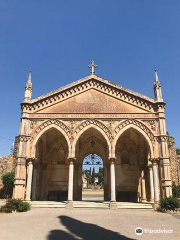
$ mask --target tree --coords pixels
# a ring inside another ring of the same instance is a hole
[[[100,172],[96,173],[96,177],[98,178],[98,183],[101,185],[103,185],[104,179],[104,172],[103,167],[99,167],[99,171]]]
[[[14,181],[15,174],[13,170],[12,172],[5,173],[1,178],[3,183],[3,187],[0,192],[1,198],[8,198],[12,196]]]
[[[91,174],[92,178],[91,177],[92,180],[92,184],[96,183],[95,182],[95,168],[93,166],[92,176]]]
[[[176,150],[177,155],[180,155],[180,149],[178,147]]]

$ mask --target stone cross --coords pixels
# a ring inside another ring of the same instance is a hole
[[[95,65],[94,61],[92,59],[91,63],[92,64],[87,66],[90,68],[91,68],[91,74],[94,74],[96,72],[93,70],[99,66]]]

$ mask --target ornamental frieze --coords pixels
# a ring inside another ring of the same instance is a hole
[[[30,140],[31,137],[26,135],[19,135],[19,141],[22,142],[28,142],[26,141]]]
[[[28,110],[31,112],[38,111],[53,104],[63,101],[78,94],[86,91],[89,89],[95,89],[111,96],[115,98],[131,104],[144,109],[150,112],[154,111],[153,110],[153,103],[147,100],[143,99],[138,96],[134,96],[133,94],[123,91],[122,90],[103,83],[99,81],[93,79],[76,86],[72,86],[70,89],[55,93],[50,96],[47,96],[47,98],[40,99],[30,103],[22,103],[21,108],[22,106],[22,110]]]

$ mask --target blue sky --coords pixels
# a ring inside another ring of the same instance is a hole
[[[123,86],[148,96],[153,97],[154,68],[156,65],[162,86],[163,99],[167,103],[166,110],[167,129],[176,139],[176,145],[180,148],[180,116],[179,112],[180,76],[180,0],[174,0],[150,0],[94,0],[90,1],[80,0],[56,0],[48,1],[44,0],[18,1],[12,0],[8,1],[0,0],[0,102],[1,106],[0,135],[13,140],[15,136],[19,134],[20,118],[20,103],[23,99],[25,84],[27,80],[29,68],[32,68],[33,98],[72,82],[88,75],[89,71],[87,66],[93,58],[98,66],[97,74]],[[13,142],[0,138],[0,156],[8,155]]]

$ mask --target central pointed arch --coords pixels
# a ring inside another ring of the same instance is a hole
[[[75,151],[77,142],[81,135],[86,131],[91,128],[93,128],[100,132],[105,139],[107,143],[109,152],[109,157],[111,157],[112,148],[110,138],[111,140],[112,135],[110,130],[102,123],[100,121],[94,120],[87,120],[82,123],[76,128],[75,133],[76,134],[74,139],[72,143],[72,157],[75,157]]]

